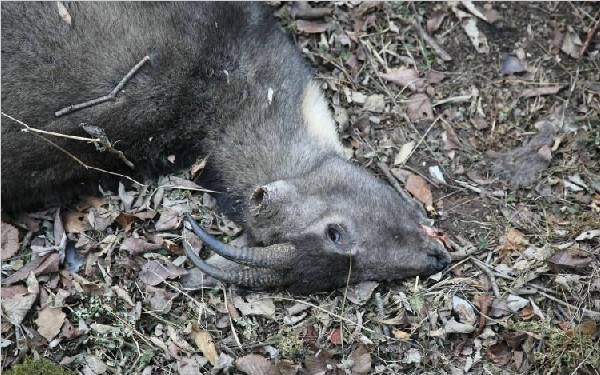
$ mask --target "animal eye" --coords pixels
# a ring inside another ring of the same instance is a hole
[[[336,244],[341,244],[342,236],[341,232],[340,231],[336,226],[330,225],[329,225],[327,229],[327,237],[328,237],[330,241],[334,242]]]

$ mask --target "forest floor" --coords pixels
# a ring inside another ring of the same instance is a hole
[[[592,2],[437,3],[274,3],[272,9],[312,66],[331,104],[347,156],[385,179],[377,163],[387,165],[393,178],[423,203],[452,244],[452,266],[437,275],[394,282],[366,282],[331,292],[298,297],[287,293],[240,293],[225,287],[196,290],[182,281],[189,267],[180,245],[183,213],[192,207],[203,212],[223,240],[239,236],[240,228],[216,212],[215,199],[189,179],[202,168],[158,180],[150,187],[131,191],[107,192],[103,198],[90,198],[73,207],[30,213],[2,226],[2,365],[5,370],[27,357],[50,359],[80,374],[312,374],[600,374],[600,40],[598,32],[600,4]]]

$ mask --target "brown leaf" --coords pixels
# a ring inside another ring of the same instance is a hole
[[[419,77],[419,73],[411,68],[402,67],[392,69],[387,73],[381,73],[380,76],[384,79],[391,82],[395,83],[412,91],[422,90],[426,85],[425,81]]]
[[[3,222],[1,224],[1,259],[5,260],[9,259],[17,253],[20,247],[19,238],[19,232],[17,228],[7,223]]]
[[[554,273],[569,272],[580,272],[586,270],[588,266],[592,260],[592,258],[587,256],[579,256],[571,254],[569,251],[561,251],[554,254],[548,261],[551,268]]]
[[[130,231],[135,218],[133,215],[121,212],[115,219],[115,220],[120,227],[126,232]]]
[[[165,314],[170,312],[172,307],[172,302],[178,295],[177,293],[173,293],[169,292],[162,288],[157,288],[147,285],[146,288],[146,296],[145,300],[150,303],[150,305],[153,311],[161,314]]]
[[[562,51],[570,56],[575,59],[579,59],[581,56],[580,52],[583,44],[577,33],[570,28],[565,35],[561,47]]]
[[[417,93],[410,97],[407,103],[407,114],[411,122],[419,122],[425,120],[432,120],[434,119],[432,107],[431,102],[429,98],[426,94],[421,93]]]
[[[38,332],[50,342],[60,331],[62,326],[63,326],[66,315],[62,310],[62,308],[54,307],[46,307],[39,311],[38,317],[35,321],[38,327]]]
[[[19,281],[24,280],[29,276],[30,272],[34,272],[36,276],[59,271],[59,254],[55,252],[56,253],[51,253],[41,257],[38,257],[8,277],[2,280],[2,285],[11,285]]]
[[[341,329],[338,327],[333,330],[329,338],[331,343],[335,345],[341,345],[343,340],[342,335]]]
[[[171,264],[165,265],[156,260],[149,260],[142,268],[139,274],[139,279],[143,282],[148,285],[155,286],[163,282],[164,280],[176,278],[187,273],[188,271],[182,268],[177,267]]]
[[[76,212],[69,211],[61,213],[63,221],[64,229],[67,233],[82,233],[86,231],[83,225],[83,218],[85,217],[85,213],[81,212]]]
[[[415,198],[425,205],[428,211],[433,210],[432,204],[433,200],[432,194],[428,185],[427,181],[421,177],[413,174],[414,175],[409,176],[406,182],[405,186],[406,190],[412,194]]]
[[[491,361],[500,366],[506,366],[511,359],[512,353],[508,347],[505,344],[499,343],[491,346],[486,350],[486,354]]]
[[[28,288],[21,284],[16,284],[18,285],[8,286],[2,287],[1,292],[1,296],[2,300],[12,298],[18,295],[26,295],[28,292]]]
[[[181,214],[174,210],[167,208],[162,211],[159,219],[154,226],[157,231],[169,231],[178,228],[181,222],[182,218]]]
[[[557,55],[560,51],[565,36],[563,28],[559,26],[555,29],[553,33],[553,37],[550,46],[550,53],[553,55]]]
[[[448,126],[446,131],[442,134],[442,138],[444,142],[443,150],[461,149],[462,147],[461,143],[458,137],[452,127]]]
[[[211,335],[208,331],[200,329],[195,323],[192,326],[192,330],[190,334],[191,337],[194,341],[197,346],[210,363],[214,366],[218,359],[218,355],[213,339]],[[236,363],[237,366],[237,360]]]
[[[235,364],[238,369],[239,370],[249,375],[279,375],[281,374],[276,364],[266,359],[260,355],[254,354],[250,354],[236,359]]]
[[[356,375],[362,375],[369,374],[371,370],[371,355],[369,351],[365,345],[360,345],[349,357],[349,359],[353,360],[354,364],[352,368],[352,373]]]
[[[329,23],[316,22],[303,20],[297,20],[296,24],[298,31],[303,32],[309,34],[317,33],[321,33],[326,31],[333,26]]]
[[[204,170],[208,160],[208,157],[204,158],[196,161],[190,168],[190,175],[192,180],[196,179],[196,178],[201,171]]]
[[[521,97],[531,97],[549,95],[555,94],[559,92],[562,88],[562,86],[560,85],[555,85],[553,86],[539,87],[535,88],[527,89],[522,92]]]
[[[304,364],[310,375],[324,374],[327,370],[328,365],[334,365],[335,361],[332,360],[332,356],[327,350],[323,350],[315,354],[305,355],[304,360]]]
[[[18,295],[11,298],[5,299],[2,302],[2,309],[4,313],[8,319],[12,324],[17,325],[21,324],[23,320],[33,305],[37,298],[37,295]]]
[[[157,244],[148,242],[142,239],[136,238],[126,238],[122,243],[120,247],[121,250],[126,250],[133,254],[139,254],[156,250],[162,247]]]
[[[437,10],[433,12],[433,13],[428,19],[426,24],[426,28],[428,33],[433,33],[437,31],[441,25],[447,14],[443,11],[441,10]]]
[[[524,249],[529,243],[529,242],[522,232],[515,228],[511,228],[505,237],[503,247],[504,251],[514,251],[512,250],[520,251]]]

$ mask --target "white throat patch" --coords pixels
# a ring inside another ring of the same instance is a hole
[[[335,122],[329,110],[327,102],[316,82],[310,81],[304,90],[302,109],[303,117],[310,136],[315,138],[322,143],[331,147],[340,154],[342,154],[342,147],[336,129]]]

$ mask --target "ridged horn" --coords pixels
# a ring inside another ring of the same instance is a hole
[[[261,268],[248,268],[235,264],[238,268],[234,269],[219,269],[209,264],[202,259],[195,253],[190,245],[184,239],[183,244],[184,251],[192,263],[199,269],[206,274],[216,279],[227,283],[245,286],[248,288],[255,288],[260,289],[273,287],[284,286],[290,283],[291,279],[288,273]]]
[[[292,268],[295,261],[295,256],[296,250],[294,245],[289,243],[281,244],[276,244],[265,247],[236,247],[222,242],[212,236],[202,229],[189,213],[186,213],[187,222],[191,225],[193,231],[200,239],[204,244],[223,257],[234,262],[254,267],[281,269]]]

